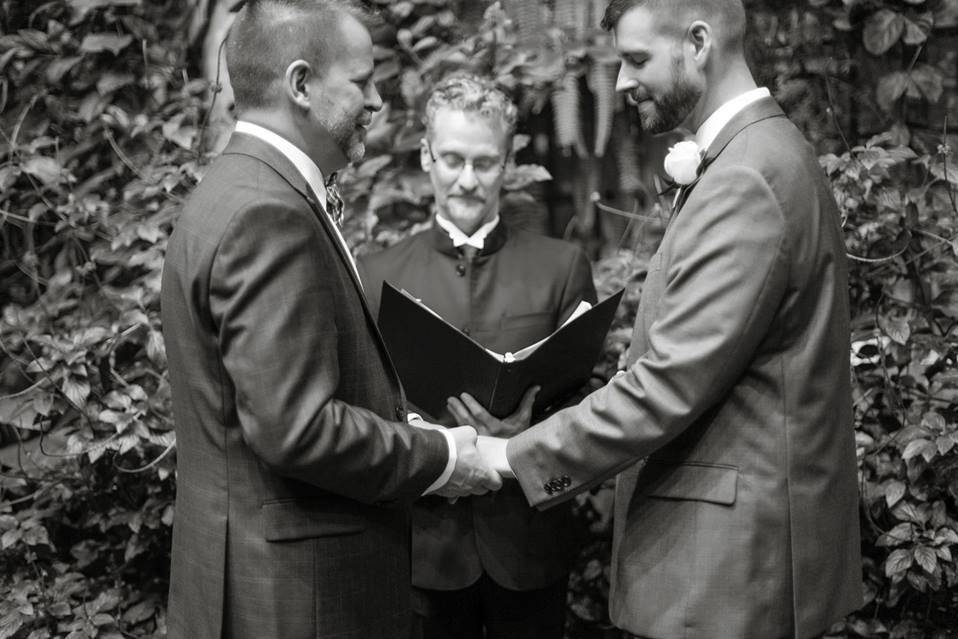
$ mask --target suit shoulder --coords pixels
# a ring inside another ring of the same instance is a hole
[[[551,260],[558,262],[566,262],[585,257],[584,251],[575,243],[529,231],[520,229],[515,230],[510,229],[509,243],[513,245],[514,249],[521,249],[536,257],[536,259]]]
[[[429,247],[431,229],[425,229],[403,239],[393,245],[374,252],[366,253],[356,259],[370,272],[385,269],[398,262],[405,261],[409,256]]]

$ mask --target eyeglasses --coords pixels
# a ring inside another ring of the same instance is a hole
[[[450,174],[458,176],[467,166],[471,166],[477,176],[484,179],[493,179],[499,176],[505,167],[507,161],[497,156],[481,156],[469,159],[452,152],[439,153],[438,159],[429,144],[427,146],[432,161]]]

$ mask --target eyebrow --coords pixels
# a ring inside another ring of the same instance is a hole
[[[618,52],[618,57],[632,62],[644,62],[650,58],[650,52],[644,49],[637,49]]]

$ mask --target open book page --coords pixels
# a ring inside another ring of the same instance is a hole
[[[552,334],[515,352],[507,352],[503,354],[493,351],[487,348],[485,350],[500,362],[508,363],[525,359],[552,336]],[[581,301],[570,315],[557,330],[557,331],[592,308],[592,305],[586,301]],[[421,299],[417,298],[403,288],[401,292],[437,318],[443,319],[437,312],[427,306]]]
[[[514,352],[507,352],[503,354],[498,353],[487,348],[486,351],[498,360],[502,362],[508,363],[521,360],[526,358],[530,355],[540,346],[549,339],[552,335],[550,335],[534,343]],[[591,303],[581,300],[579,304],[570,315],[557,330],[561,329],[564,326],[592,308]]]

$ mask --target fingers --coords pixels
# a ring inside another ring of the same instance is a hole
[[[524,423],[528,423],[531,419],[532,412],[536,397],[541,388],[540,386],[533,386],[528,389],[521,400],[519,408],[517,411],[517,417]]]
[[[459,397],[462,403],[474,419],[474,421],[484,422],[493,417],[483,406],[468,393],[462,392]]]
[[[461,426],[474,424],[475,422],[467,407],[456,397],[449,397],[447,400],[447,408],[459,425]]]

